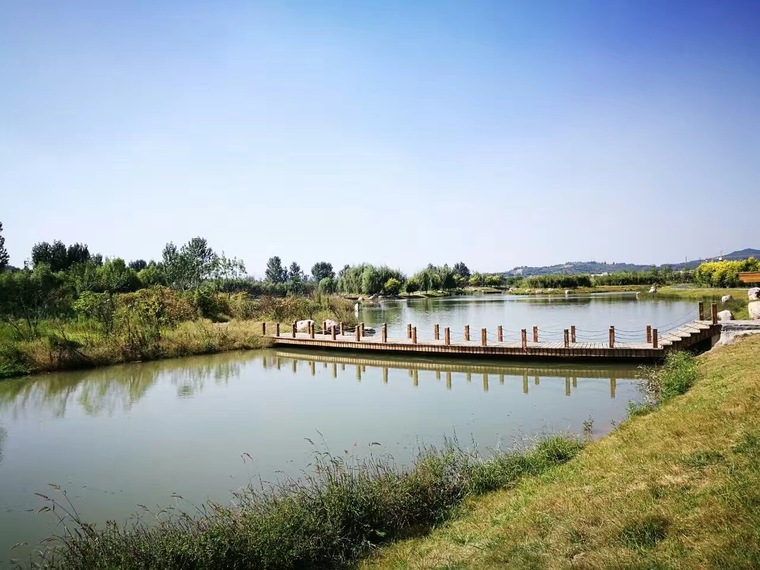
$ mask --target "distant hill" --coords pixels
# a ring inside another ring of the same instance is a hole
[[[627,271],[645,271],[650,269],[653,265],[643,265],[620,262],[606,263],[608,262],[586,261],[582,262],[576,261],[557,265],[538,267],[516,267],[500,274],[506,277],[515,276],[526,276],[556,274],[597,274]],[[722,256],[723,260],[739,260],[751,257],[760,258],[760,250],[748,248],[729,253]],[[675,270],[694,269],[709,258],[692,261],[656,266],[661,269],[667,267]]]

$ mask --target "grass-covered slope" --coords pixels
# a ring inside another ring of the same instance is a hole
[[[403,541],[379,551],[365,566],[383,568],[589,568],[690,568],[760,568],[760,335],[699,357],[695,385],[684,395],[673,398],[654,413],[636,416],[609,436],[590,445],[573,460],[537,477],[522,480],[514,489],[500,491],[469,501],[461,517],[443,525],[426,537]]]

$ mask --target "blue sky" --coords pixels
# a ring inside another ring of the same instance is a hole
[[[460,261],[485,272],[574,260],[674,262],[760,245],[757,219],[760,172],[760,3],[748,2],[578,0],[493,2],[141,2],[3,2],[0,38],[0,216],[12,264],[21,265],[37,241],[85,242],[108,257],[158,259],[164,244],[204,235],[215,249],[243,259],[250,273],[260,275],[272,254],[309,268],[316,261],[386,263],[410,272],[427,264]]]

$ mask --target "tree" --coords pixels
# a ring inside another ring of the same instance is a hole
[[[98,274],[102,290],[107,293],[124,293],[137,290],[140,286],[140,282],[135,271],[127,266],[123,259],[116,258],[106,261],[102,267],[98,268]]]
[[[53,273],[67,269],[69,267],[68,258],[68,254],[66,246],[61,241],[57,240],[50,244],[47,242],[42,242],[34,245],[32,249],[32,261],[33,267],[43,263],[48,266]]]
[[[311,270],[311,274],[314,281],[318,283],[322,281],[322,279],[327,278],[333,279],[335,276],[332,264],[327,262],[318,262],[314,264]]]
[[[330,277],[323,277],[318,283],[318,288],[317,288],[320,293],[331,294],[335,292],[336,288],[335,280]]]
[[[420,282],[414,277],[410,277],[407,281],[405,285],[406,292],[411,294],[420,290]]]
[[[305,277],[298,263],[294,261],[291,264],[288,271],[288,281],[303,281]]]
[[[268,260],[265,275],[265,280],[273,284],[284,283],[287,279],[288,276],[287,271],[282,265],[281,259],[277,256],[273,256]]]
[[[467,280],[471,277],[471,273],[468,267],[463,262],[459,262],[454,265],[452,270],[454,274],[459,276]]]
[[[401,282],[397,279],[392,277],[385,282],[384,286],[384,290],[385,294],[395,296],[399,294],[401,287]]]
[[[8,265],[9,261],[9,255],[5,247],[5,239],[2,235],[2,228],[3,230],[2,222],[0,222],[0,271],[4,270],[7,265]]]
[[[141,259],[137,259],[129,262],[128,266],[132,269],[137,272],[139,272],[146,268],[148,264],[145,260]]]
[[[180,248],[170,242],[165,247],[162,254],[166,280],[173,289],[187,290],[197,288],[202,282],[211,278],[219,257],[208,245],[204,238],[196,237]]]
[[[76,243],[67,247],[67,268],[68,268],[77,263],[83,263],[89,260],[91,256],[87,245],[85,244]]]

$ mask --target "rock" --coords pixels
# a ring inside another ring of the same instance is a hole
[[[750,301],[753,301],[760,300],[760,287],[755,287],[748,290],[748,297]]]
[[[724,310],[717,313],[718,320],[722,321],[733,320],[734,318],[732,312],[728,310]]]
[[[336,333],[340,331],[339,330],[340,325],[337,321],[329,319],[325,321],[325,328],[327,332],[332,332],[330,331],[334,328],[336,329]]]
[[[732,300],[734,298],[730,295],[725,295],[721,297],[721,303],[726,303]]]
[[[649,293],[656,293],[657,291],[656,285],[655,287],[654,285],[649,289]]]
[[[543,293],[543,290],[539,289],[538,288],[535,292],[536,295],[539,295]]]
[[[306,320],[301,320],[296,322],[296,327],[297,331],[301,332],[305,332],[309,330],[309,325],[314,325],[315,321],[310,319]]]
[[[760,301],[754,301],[749,303],[748,307],[750,319],[755,320],[760,320]]]
[[[570,290],[565,290],[565,295],[568,296],[572,293],[571,292]]]

